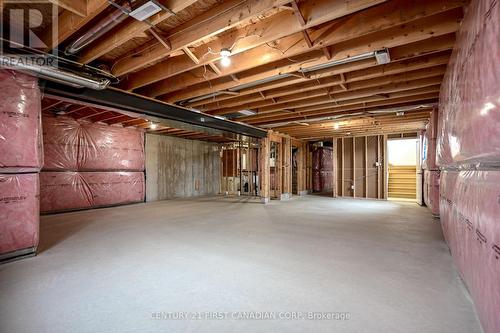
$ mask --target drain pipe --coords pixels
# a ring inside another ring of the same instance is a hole
[[[131,9],[130,5],[126,3],[118,9],[112,13],[105,17],[100,21],[92,28],[85,33],[68,46],[65,51],[64,51],[66,55],[72,55],[77,53],[81,50],[113,28],[126,19]]]
[[[95,79],[95,78],[79,75],[72,72],[60,69],[59,68],[45,65],[39,65],[18,56],[12,55],[0,55],[0,67],[4,67],[32,73],[41,78],[80,88],[84,87],[96,90],[103,90],[111,83],[110,79],[104,78]]]

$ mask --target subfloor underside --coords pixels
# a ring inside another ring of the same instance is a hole
[[[0,266],[0,331],[5,332],[275,332],[335,331],[342,332],[481,332],[472,304],[453,264],[438,222],[427,209],[410,203],[305,196],[290,200],[263,205],[252,199],[208,198],[166,201],[46,216],[41,220],[41,240],[38,256]],[[311,320],[309,312],[316,312],[322,319]]]

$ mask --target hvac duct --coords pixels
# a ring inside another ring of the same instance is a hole
[[[125,6],[120,6],[120,9],[117,9],[113,12],[104,18],[100,21],[92,28],[73,42],[73,43],[66,48],[65,54],[70,55],[75,54],[106,33],[123,21],[129,16],[130,8],[128,4],[123,5]]]
[[[90,77],[83,76],[51,66],[41,65],[35,64],[34,61],[14,55],[0,55],[0,66],[30,72],[34,74],[38,77],[79,88],[85,87],[96,90],[103,90],[112,82],[106,78],[95,79]]]

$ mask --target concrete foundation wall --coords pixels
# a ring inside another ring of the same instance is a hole
[[[166,136],[150,134],[146,134],[146,201],[152,201],[176,198],[218,194],[220,186],[220,157],[219,148],[217,144],[193,140],[188,140]]]

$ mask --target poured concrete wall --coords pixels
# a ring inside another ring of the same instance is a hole
[[[146,134],[146,201],[152,201],[175,198],[218,194],[220,185],[220,154],[217,144],[193,140],[188,140],[166,136],[150,134]]]

